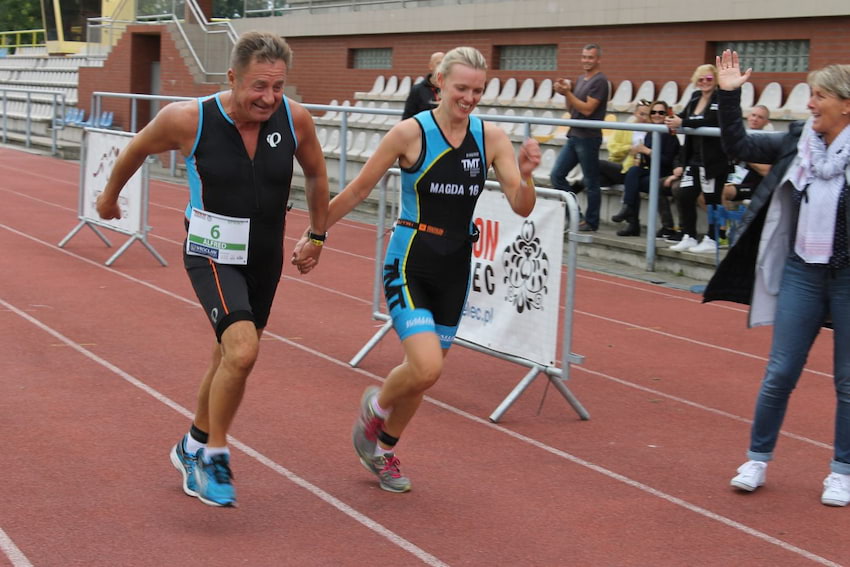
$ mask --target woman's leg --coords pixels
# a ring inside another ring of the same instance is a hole
[[[787,407],[789,398],[798,381],[811,347],[825,319],[827,304],[825,290],[826,279],[829,271],[822,268],[812,267],[793,260],[787,260],[785,266],[778,298],[770,356],[757,400],[755,415],[751,431],[751,439],[748,459],[765,462],[772,460],[774,450]]]
[[[834,449],[834,457],[830,467],[833,473],[850,474],[850,350],[848,346],[850,342],[850,267],[835,271],[828,281],[830,313],[834,331],[834,378],[836,393],[836,411]]]
[[[442,349],[437,335],[433,333],[418,333],[407,338],[402,341],[405,352],[405,360],[390,372],[379,394],[378,403],[382,408],[391,408],[392,411],[383,426],[384,432],[398,439],[417,410],[427,390],[435,384],[441,374],[446,350]]]

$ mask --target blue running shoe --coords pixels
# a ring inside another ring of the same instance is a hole
[[[194,472],[196,465],[196,456],[186,452],[185,447],[186,439],[185,435],[172,449],[170,455],[170,459],[174,467],[182,474],[183,480],[182,486],[184,493],[190,496],[197,497],[198,495],[197,483],[195,479]]]
[[[204,503],[212,506],[231,507],[236,507],[235,490],[232,483],[233,476],[229,466],[229,455],[225,454],[215,455],[211,458],[209,463],[204,462],[204,449],[200,449],[196,456],[195,478],[198,489],[198,498]]]

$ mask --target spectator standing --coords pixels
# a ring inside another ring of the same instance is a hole
[[[746,134],[740,114],[740,86],[750,78],[751,70],[741,73],[737,53],[726,50],[717,61],[720,73],[719,113],[722,141],[731,156],[749,162],[773,164],[769,173],[757,188],[742,221],[739,235],[705,290],[705,301],[726,300],[749,304],[749,326],[774,324],[772,343],[752,422],[747,462],[739,467],[730,485],[748,493],[765,484],[767,467],[773,456],[790,397],[799,380],[809,352],[822,326],[833,325],[835,411],[834,444],[830,472],[823,481],[822,504],[830,506],[847,506],[850,501],[850,307],[850,180],[846,172],[850,171],[850,65],[830,65],[807,75],[812,94],[807,105],[813,116],[808,121],[792,123],[785,135]]]
[[[713,226],[709,226],[708,232],[700,242],[697,238],[697,201],[702,193],[706,205],[720,205],[724,186],[730,169],[728,158],[724,152],[719,138],[693,135],[686,135],[680,162],[684,166],[677,196],[677,204],[681,234],[671,239],[681,238],[671,249],[676,251],[715,252],[718,243],[709,235],[714,234]],[[697,67],[691,79],[696,88],[690,100],[680,114],[667,117],[665,123],[673,134],[681,127],[694,128],[718,126],[717,113],[717,69],[712,64],[705,64]]]
[[[587,203],[583,221],[579,227],[579,231],[594,231],[598,230],[601,201],[599,159],[599,152],[602,140],[602,133],[601,129],[572,126],[567,135],[567,140],[552,169],[550,176],[553,187],[563,191],[571,191],[566,177],[577,164],[581,165],[587,197]],[[557,79],[554,84],[554,90],[565,97],[566,108],[571,112],[571,119],[604,121],[609,95],[609,87],[607,78],[600,70],[602,50],[598,44],[588,44],[582,49],[581,62],[584,74],[576,79],[575,84],[564,78]]]
[[[444,56],[444,52],[436,52],[431,55],[429,62],[429,72],[423,80],[416,83],[411,89],[405,102],[402,120],[409,118],[420,112],[433,109],[439,100],[439,89],[435,82],[434,74],[441,61]]]
[[[660,152],[652,150],[652,134],[645,131],[642,143],[638,144],[634,149],[638,164],[630,167],[625,176],[624,183],[623,210],[612,217],[612,221],[619,222],[624,220],[628,223],[626,227],[617,232],[617,236],[640,236],[639,214],[640,208],[640,192],[648,193],[650,182],[650,168],[652,159],[659,159],[660,168],[659,173],[662,180],[672,174],[674,161],[680,149],[680,144],[677,136],[669,133],[660,134],[661,144]],[[667,115],[668,107],[666,101],[656,101],[651,104],[650,111],[650,121],[654,124],[662,125]],[[669,214],[669,204],[665,195],[659,195],[659,211],[665,211]],[[672,219],[666,219],[662,212],[662,227],[666,224],[672,224]],[[663,187],[663,180],[659,184]]]

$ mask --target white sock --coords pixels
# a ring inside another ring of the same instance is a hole
[[[370,404],[374,412],[380,417],[385,420],[389,417],[390,411],[383,408],[378,404],[378,396],[374,396],[371,400]]]
[[[184,449],[188,454],[195,455],[200,448],[205,448],[206,445],[196,440],[189,433],[186,437],[185,445]]]
[[[225,446],[226,447],[206,447],[203,454],[203,458],[205,463],[210,463],[212,458],[213,457],[219,455],[226,454],[229,458],[230,454],[229,448]]]
[[[389,453],[394,453],[394,447],[392,448],[383,448],[379,443],[377,444],[376,445],[375,450],[373,454],[373,456],[377,457],[378,456],[383,456]]]

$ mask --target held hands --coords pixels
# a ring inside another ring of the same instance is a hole
[[[721,56],[716,57],[716,66],[718,70],[718,85],[720,89],[730,91],[734,90],[740,87],[749,80],[752,72],[751,68],[747,69],[745,73],[741,74],[739,59],[737,52],[726,49],[722,52]]]
[[[572,87],[570,79],[561,78],[556,80],[553,84],[553,90],[559,94],[566,96],[567,93],[571,91]]]
[[[107,220],[112,219],[121,219],[122,215],[120,208],[116,200],[107,199],[104,192],[101,192],[96,199],[96,209],[100,217]]]
[[[302,275],[309,273],[318,263],[322,247],[314,245],[306,233],[299,240],[294,248],[291,259],[291,263],[296,266],[299,271]]]
[[[534,138],[529,138],[524,140],[519,150],[518,161],[518,166],[522,179],[527,179],[532,176],[533,171],[537,168],[541,160],[541,152],[539,144]]]

